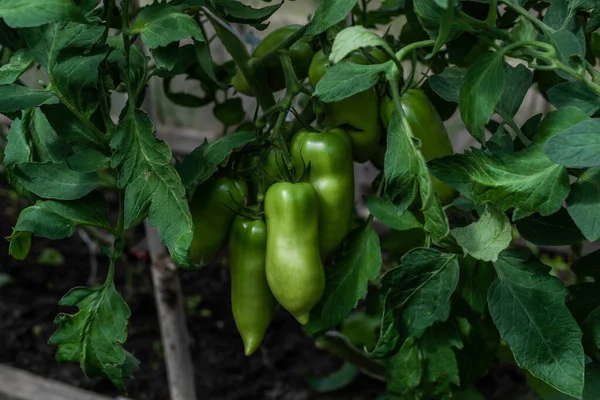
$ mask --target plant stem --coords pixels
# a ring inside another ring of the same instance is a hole
[[[393,58],[393,60],[397,67],[401,76],[403,75],[402,70],[403,72],[403,68],[401,62],[408,54],[414,50],[424,47],[429,47],[434,45],[436,41],[429,39],[431,40],[426,40],[412,43],[404,47],[397,52]]]
[[[487,25],[491,27],[495,27],[496,25],[497,11],[498,4],[497,6],[498,0],[491,0],[486,21]]]
[[[516,124],[513,118],[508,115],[497,109],[495,111],[499,114],[505,123],[510,126],[517,136],[523,144],[523,145],[527,147],[528,146],[532,143],[530,139],[526,136]]]
[[[499,0],[503,3],[510,9],[519,14],[530,21],[544,33],[554,33],[555,31],[554,29],[545,24],[533,15],[529,13],[530,12],[518,4],[514,4],[512,0]]]

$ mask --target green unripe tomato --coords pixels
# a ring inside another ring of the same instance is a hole
[[[300,167],[303,162],[306,166],[310,165],[306,178],[313,186],[318,194],[319,204],[319,239],[321,256],[325,257],[339,246],[349,230],[354,209],[354,170],[351,145],[349,138],[342,129],[334,129],[328,132],[321,133],[301,130],[292,139],[290,151],[299,176],[303,171]]]
[[[381,136],[381,129],[378,115],[379,111],[379,100],[375,89],[371,88],[340,101],[325,104],[325,124],[332,127],[341,126],[345,129],[351,139],[354,161],[361,162],[367,161],[374,153]],[[329,63],[328,58],[321,50],[315,54],[309,69],[309,81],[314,88],[325,74]],[[368,58],[359,53],[348,56],[343,62],[352,62],[360,64],[368,64]]]
[[[296,318],[300,324],[305,325],[309,320],[311,310],[319,301],[323,293],[325,285],[325,276],[319,250],[319,205],[317,192],[309,182],[296,183],[280,182],[271,186],[265,195],[264,210],[267,228],[266,274],[270,289],[279,303]]]
[[[229,239],[230,262],[231,272],[231,297],[233,316],[238,330],[243,340],[245,355],[250,356],[258,348],[272,319],[277,303],[270,290],[266,277],[265,264],[266,258],[267,231],[265,222],[261,220],[254,220],[241,216],[236,216],[233,222]]]
[[[413,135],[421,141],[421,151],[426,161],[437,158],[443,157],[454,153],[448,134],[441,118],[423,91],[419,89],[408,89],[401,97],[401,103],[403,111],[411,128]],[[442,203],[448,203],[454,199],[456,192],[451,187],[434,177],[432,177],[435,191],[438,195]],[[390,119],[395,107],[393,101],[389,97],[385,97],[381,102],[380,113],[381,120],[386,128],[389,127]]]
[[[289,48],[289,53],[297,78],[301,80],[307,77],[308,71],[314,52],[309,38],[303,37]],[[252,54],[252,58],[260,58],[278,45],[301,28],[301,25],[291,25],[279,28],[273,31],[264,38],[255,49]],[[265,65],[270,91],[275,92],[285,88],[285,80],[283,70],[277,56]],[[252,90],[241,71],[238,71],[232,79],[232,83],[235,89],[240,92],[249,96],[254,96]]]
[[[239,211],[244,204],[248,192],[246,183],[240,180],[236,180],[226,177],[212,177],[197,188],[190,203],[190,208],[194,225],[194,235],[190,249],[191,258],[194,264],[205,265],[213,261],[219,252],[223,248],[227,241],[232,221],[236,214],[233,210]]]

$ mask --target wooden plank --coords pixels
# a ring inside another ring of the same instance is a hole
[[[56,381],[41,377],[23,370],[9,366],[0,364],[0,400],[114,400],[114,398],[108,397],[81,389]],[[123,397],[119,397],[118,400],[129,400]]]

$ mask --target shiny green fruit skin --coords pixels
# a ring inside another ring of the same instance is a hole
[[[379,120],[379,100],[375,89],[371,88],[340,101],[325,104],[325,125],[334,127],[343,125],[351,140],[354,162],[366,162],[374,154],[381,135],[381,128]],[[328,58],[321,50],[315,54],[309,69],[309,80],[314,89],[324,75],[329,64]],[[359,64],[369,64],[368,58],[361,54],[352,54],[341,62],[353,62]],[[378,51],[374,56],[381,57]]]
[[[401,102],[404,113],[408,121],[414,136],[421,141],[421,151],[426,161],[437,158],[443,157],[454,153],[450,139],[441,118],[423,91],[419,89],[408,89],[401,97]],[[454,199],[456,192],[451,187],[434,177],[433,178],[433,183],[435,191],[443,204],[448,203]],[[380,113],[381,119],[386,129],[389,125],[394,108],[394,103],[389,97],[385,97],[381,102]]]
[[[312,185],[307,182],[294,183],[280,182],[271,186],[265,195],[264,210],[267,228],[266,274],[270,289],[277,301],[303,325],[308,323],[311,309],[318,303],[323,293],[325,285],[325,276],[319,249],[319,207],[318,194]]]
[[[190,250],[192,261],[197,265],[206,265],[213,261],[219,252],[227,242],[232,221],[236,214],[233,210],[240,210],[240,205],[244,205],[248,191],[246,183],[240,180],[236,180],[226,177],[213,177],[197,187],[190,203],[190,208],[194,225],[194,235]]]
[[[305,179],[312,184],[318,194],[319,204],[319,239],[321,256],[325,257],[338,247],[348,232],[350,228],[354,207],[354,170],[351,145],[349,138],[342,129],[334,129],[328,132],[321,133],[301,130],[292,139],[290,150],[298,175],[302,173],[301,165],[310,166]]]
[[[229,241],[231,276],[231,297],[233,316],[238,330],[243,340],[245,356],[249,356],[254,353],[261,343],[275,311],[277,303],[271,292],[267,282],[265,269],[267,236],[267,230],[265,222],[261,220],[253,220],[240,215],[235,217],[232,226]]]
[[[315,53],[308,38],[304,37],[292,45],[289,50],[290,56],[297,78],[301,80],[307,77],[308,71],[312,58]],[[285,40],[299,29],[302,25],[289,25],[275,30],[266,36],[255,49],[252,54],[252,58],[259,58],[265,54]],[[285,80],[283,70],[277,57],[265,65],[270,91],[275,92],[285,88]],[[249,96],[254,96],[253,92],[241,71],[238,71],[232,79],[232,83],[235,89],[239,92]]]

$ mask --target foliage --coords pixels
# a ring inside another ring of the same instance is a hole
[[[341,102],[369,89],[392,99],[393,109],[382,146],[381,171],[365,201],[371,216],[355,225],[340,247],[325,259],[325,290],[303,329],[321,346],[349,362],[331,378],[311,378],[312,387],[321,392],[333,391],[351,382],[360,370],[385,378],[388,399],[478,398],[473,383],[495,362],[512,362],[525,371],[530,386],[544,398],[596,399],[600,397],[600,318],[598,253],[581,257],[581,242],[600,239],[600,73],[596,68],[600,52],[600,3],[592,0],[385,0],[377,6],[369,0],[321,0],[311,20],[261,56],[253,58],[230,24],[243,23],[263,31],[283,3],[254,8],[232,0],[158,0],[139,10],[131,9],[127,0],[3,0],[0,5],[0,112],[12,120],[3,159],[11,186],[30,203],[21,213],[9,239],[11,256],[21,260],[28,256],[32,235],[58,239],[68,237],[81,227],[105,230],[115,241],[106,252],[110,269],[105,281],[100,287],[71,289],[60,302],[79,310],[56,316],[57,330],[49,342],[57,347],[57,360],[77,362],[88,377],[106,376],[122,391],[140,363],[125,348],[130,310],[113,283],[115,262],[123,252],[125,231],[149,219],[179,267],[197,269],[189,255],[195,228],[189,202],[198,186],[216,174],[246,179],[251,187],[254,216],[260,219],[268,180],[296,181],[308,165],[296,165],[289,153],[289,138],[302,127],[325,132],[326,103]],[[171,148],[156,136],[155,121],[142,109],[149,80],[161,79],[168,99],[183,107],[211,106],[226,135],[201,145],[174,163]],[[428,145],[408,122],[400,97],[414,86],[423,89],[444,120],[456,112],[477,144],[461,153],[428,160],[421,151]],[[324,51],[331,64],[314,89],[296,75],[288,49],[301,39]],[[577,278],[565,285],[538,258],[539,246],[571,246],[569,261]],[[515,121],[528,92],[538,93],[557,110],[532,116],[521,126]],[[245,116],[239,95],[230,90],[235,73],[240,70],[258,104],[255,115]],[[205,97],[172,92],[170,82],[180,75],[200,85]],[[272,94],[264,66],[281,66],[286,92]],[[442,204],[435,190],[438,179],[461,195],[449,204]],[[213,62],[208,43],[218,40],[232,58],[221,65]],[[378,35],[400,16],[407,20],[399,35]],[[38,84],[26,86],[22,75],[37,68],[45,72]],[[111,218],[106,191],[118,193],[117,218]],[[125,93],[128,99],[122,110],[114,110],[110,94]],[[361,53],[368,63],[348,62],[347,56]],[[512,237],[515,227],[534,254]],[[390,228],[380,241],[375,224]],[[269,151],[277,152],[275,165],[269,165]],[[208,25],[215,29],[215,37],[207,37]]]

